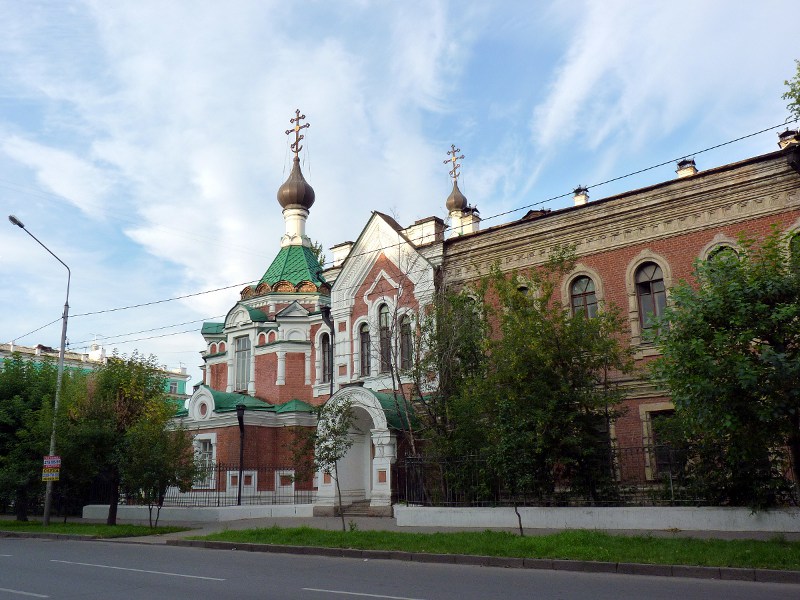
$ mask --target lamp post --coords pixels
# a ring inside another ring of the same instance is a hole
[[[236,410],[240,433],[240,445],[239,462],[238,483],[237,506],[241,506],[242,484],[243,462],[244,455],[243,453],[244,431],[244,413],[246,408],[244,404],[236,404]]]
[[[68,273],[66,296],[62,318],[62,329],[59,354],[56,389],[54,403],[54,410],[49,451],[50,456],[55,455],[56,447],[56,431],[60,394],[63,376],[66,337],[69,307],[68,303],[71,272],[67,265],[35,236],[25,228],[24,224],[13,215],[9,215],[9,221],[23,230],[66,268]],[[50,522],[50,515],[52,507],[53,493],[53,480],[47,480],[43,521],[43,526],[48,526]]]

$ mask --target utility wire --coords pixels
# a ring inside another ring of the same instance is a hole
[[[590,189],[599,187],[673,163],[687,156],[694,156],[753,137],[800,120],[799,117],[773,126],[720,143],[697,151],[688,153],[659,163],[587,186]],[[70,315],[74,318],[114,312],[155,305],[168,302],[207,294],[256,283],[255,280],[213,289],[201,291],[185,295],[132,305]],[[485,217],[481,221],[487,221],[537,206],[569,196],[571,191],[535,202]],[[354,258],[360,256],[374,254],[380,251],[398,248],[407,242],[402,241],[397,243],[354,254],[350,254],[347,258]],[[56,322],[61,319],[57,319],[15,339],[21,339]],[[451,230],[452,226],[445,227],[444,232]],[[349,288],[338,288],[338,291],[345,291]],[[428,269],[424,268],[413,272],[421,272]],[[325,263],[332,264],[332,260]]]

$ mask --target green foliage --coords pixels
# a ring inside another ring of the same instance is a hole
[[[790,475],[793,469],[796,482],[800,466],[800,273],[790,255],[791,243],[776,230],[760,244],[750,239],[740,239],[741,254],[729,254],[695,265],[695,285],[683,282],[672,290],[671,305],[665,312],[659,339],[663,355],[655,364],[653,374],[671,393],[689,456],[686,473],[709,502],[763,508],[797,501],[797,491]]]
[[[314,458],[316,469],[331,474],[336,483],[342,527],[343,532],[346,528],[342,506],[342,498],[338,472],[338,461],[344,458],[354,442],[350,432],[354,425],[354,418],[352,401],[347,398],[336,402],[327,402],[320,409],[314,447]]]
[[[27,520],[29,504],[37,502],[43,491],[41,480],[42,458],[48,451],[57,373],[57,367],[50,361],[35,363],[24,359],[16,353],[0,364],[0,500],[7,505],[13,502],[18,519]],[[69,378],[69,373],[64,373],[65,380]]]
[[[492,332],[487,345],[487,365],[480,377],[470,379],[463,393],[468,402],[484,406],[489,442],[490,460],[504,485],[516,502],[530,496],[551,502],[559,487],[569,487],[571,493],[593,500],[603,486],[609,485],[612,477],[608,448],[608,424],[616,415],[614,408],[622,397],[612,378],[612,374],[629,373],[633,367],[630,353],[620,339],[623,323],[618,311],[608,305],[593,318],[575,314],[557,298],[556,290],[575,263],[571,249],[555,248],[546,264],[526,276],[517,273],[505,274],[496,269],[491,276],[487,305],[494,307],[491,313]]]
[[[186,443],[177,432],[173,441],[166,432],[168,416],[172,407],[164,391],[164,376],[153,356],[145,357],[135,352],[129,357],[114,354],[107,363],[92,374],[85,395],[76,397],[69,409],[69,433],[84,444],[78,451],[86,463],[84,467],[88,474],[101,476],[109,482],[111,489],[111,501],[108,520],[109,525],[115,524],[117,503],[120,489],[137,490],[143,485],[143,493],[152,497],[158,494],[165,481],[184,481],[183,464],[177,463],[173,478],[164,474],[166,463],[164,455],[183,456],[181,452],[186,449]]]
[[[420,323],[420,347],[424,349],[412,366],[413,378],[422,390],[416,403],[420,433],[428,442],[427,452],[443,459],[451,459],[461,457],[482,447],[485,441],[482,403],[475,403],[464,393],[472,380],[482,378],[486,364],[486,343],[488,331],[484,304],[474,298],[483,296],[485,291],[482,287],[457,292],[445,291],[436,296],[431,311],[424,315]]]
[[[790,101],[787,108],[792,116],[796,118],[800,118],[800,60],[795,60],[796,66],[796,72],[794,77],[790,80],[785,80],[784,83],[789,89],[782,95],[782,99]]]
[[[127,432],[124,439],[124,452],[120,467],[122,486],[125,493],[138,499],[148,505],[150,526],[157,526],[158,518],[168,487],[174,486],[185,492],[191,489],[194,480],[198,474],[198,468],[194,460],[191,436],[184,429],[169,429],[169,422],[173,411],[169,404],[165,403],[160,408],[156,406],[147,419],[138,420]],[[153,507],[157,508],[155,523],[153,519]]]
[[[316,258],[320,266],[324,269],[325,265],[326,257],[324,253],[324,248],[320,242],[316,241],[312,243],[310,249]]]

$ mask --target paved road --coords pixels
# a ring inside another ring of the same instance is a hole
[[[791,585],[508,569],[385,561],[206,550],[158,545],[53,540],[0,538],[0,600],[35,598],[98,600],[156,599],[197,600],[201,598],[228,599],[368,600],[373,599],[414,600],[531,599],[542,600],[595,599],[709,600],[798,599],[798,585]]]

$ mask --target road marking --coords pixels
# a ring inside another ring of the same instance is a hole
[[[344,595],[358,596],[362,597],[379,598],[394,600],[421,600],[423,599],[418,599],[385,595],[351,592],[346,591],[330,590],[311,588],[302,588],[303,591],[308,591]]]
[[[127,571],[162,575],[198,579],[216,581],[226,581],[226,579],[211,577],[191,575],[185,574],[138,569],[106,565],[87,563],[58,560],[51,560],[50,562],[93,567],[110,569]]]
[[[0,557],[11,557],[14,555],[6,554],[0,554]]]
[[[22,591],[4,588],[0,588],[0,592],[5,592],[7,593],[20,595],[39,598],[49,598],[49,596],[45,595]],[[2,555],[5,556],[11,556],[9,555]]]

